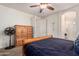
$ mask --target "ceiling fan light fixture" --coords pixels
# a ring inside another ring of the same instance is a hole
[[[41,10],[42,9],[45,9],[47,6],[47,4],[44,4],[40,5]]]

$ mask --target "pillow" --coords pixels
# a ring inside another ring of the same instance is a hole
[[[76,53],[79,54],[79,34],[76,40],[75,39],[74,48]]]

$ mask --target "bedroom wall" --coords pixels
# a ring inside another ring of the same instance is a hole
[[[59,22],[60,24],[59,14],[56,13],[56,14],[49,16],[45,19],[47,19],[47,30],[48,36],[49,34],[54,36],[55,37],[59,37],[60,30],[60,26]]]
[[[54,13],[46,18],[48,20],[48,24],[47,28],[48,26],[47,31],[49,33],[51,33],[55,36],[53,37],[58,37],[62,38],[62,34],[61,31],[62,33],[61,28],[61,16],[66,13],[69,12],[76,12],[76,18],[74,19],[75,21],[75,26],[76,24],[75,28],[72,28],[76,30],[74,38],[70,39],[71,40],[73,41],[76,40],[77,35],[78,37],[79,31],[79,5],[75,5],[77,6],[74,6],[65,10],[64,10]],[[52,25],[53,23],[54,21],[54,26]],[[69,16],[71,16],[70,14]],[[71,26],[72,26],[72,25],[71,24]],[[55,29],[52,29],[53,28]]]
[[[73,41],[76,40],[77,35],[78,37],[79,31],[79,5],[77,5],[72,7],[71,7],[65,10],[60,11],[56,12],[49,16],[45,18],[41,18],[43,19],[35,17],[36,19],[33,20],[32,23],[34,27],[34,33],[37,33],[33,35],[35,36],[33,37],[37,37],[44,36],[50,34],[51,34],[55,37],[62,38],[65,38],[63,33],[63,37],[62,36],[62,32],[61,28],[62,30],[61,25],[62,25],[61,22],[61,16],[66,13],[69,12],[76,12],[76,16],[74,20],[75,20],[75,26],[76,27],[72,28],[76,30],[74,34],[73,32],[74,35],[75,36],[70,39],[68,39]],[[70,14],[69,16],[71,16]],[[72,25],[71,24],[71,26],[72,26]],[[64,27],[63,26],[63,28],[64,28]]]
[[[59,17],[60,19],[59,14],[60,13],[56,13],[52,15],[45,18],[43,18],[33,17],[36,18],[32,20],[32,24],[34,29],[33,28],[34,34],[33,36],[35,37],[39,37],[49,35],[51,34],[52,35],[55,37],[61,37],[59,36],[60,32],[60,22]]]
[[[19,25],[31,25],[31,18],[35,15],[28,14],[14,9],[2,6],[1,4],[0,6],[0,48],[3,48],[8,46],[9,44],[9,36],[5,35],[4,32],[3,32],[6,27],[13,26],[18,24]],[[15,41],[12,41],[12,45],[14,42]],[[14,38],[11,39],[14,40]]]
[[[47,32],[46,34],[46,20],[44,18],[38,17],[36,17],[36,16],[32,18],[32,22],[33,30],[34,33],[33,34],[34,37],[37,37],[46,36]]]

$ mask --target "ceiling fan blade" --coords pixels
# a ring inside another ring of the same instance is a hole
[[[36,7],[40,5],[31,5],[33,6],[29,6],[32,7]]]
[[[40,13],[42,13],[43,9],[40,9]]]
[[[54,10],[54,8],[50,6],[47,6],[48,9],[53,10]]]

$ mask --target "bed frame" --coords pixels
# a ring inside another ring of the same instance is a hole
[[[23,50],[22,48],[24,57],[27,52],[25,49],[25,47],[29,44],[33,42],[44,40],[51,37],[47,36],[42,36],[44,37],[39,37],[26,40],[23,40]]]
[[[42,36],[44,37],[39,37],[26,40],[23,40],[23,45],[27,44],[38,41],[47,39],[48,38],[50,37],[48,36]]]

